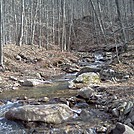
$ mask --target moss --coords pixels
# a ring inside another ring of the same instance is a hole
[[[83,82],[84,84],[95,83],[100,83],[100,77],[97,75],[83,75],[82,78],[83,78]]]

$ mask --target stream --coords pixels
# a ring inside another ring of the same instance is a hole
[[[26,97],[29,98],[39,99],[43,97],[54,98],[69,98],[77,95],[77,90],[74,90],[68,89],[68,84],[67,86],[68,81],[69,81],[76,77],[76,73],[73,74],[67,74],[63,76],[60,76],[56,78],[53,78],[52,83],[53,84],[49,84],[42,87],[22,87],[18,90],[7,91],[2,93],[0,93],[0,98],[1,102],[4,102],[4,105],[1,105],[0,108],[0,134],[28,134],[27,130],[19,123],[18,122],[10,121],[4,118],[4,113],[10,109],[21,105],[23,105],[16,100],[20,100]],[[83,126],[91,127],[95,124],[100,124],[100,122],[104,121],[108,122],[109,118],[109,116],[105,113],[104,112],[93,108],[94,107],[89,107],[88,111],[89,110],[92,116],[88,118],[83,116],[83,117],[78,118],[74,118],[74,120],[69,122],[69,124],[74,124],[74,122],[80,123],[82,127]],[[103,65],[103,62],[100,62],[101,59],[103,59],[102,55],[98,54],[100,55],[96,55],[95,58],[96,59],[94,63],[90,64],[90,66],[94,68]],[[87,134],[91,132],[92,130],[92,134],[96,134],[93,129],[88,129],[87,132]],[[16,101],[12,101],[13,98]],[[59,127],[62,127],[63,123],[62,125]]]
[[[77,91],[78,90],[72,90],[68,89],[67,84],[67,82],[75,77],[75,74],[67,74],[66,76],[60,77],[55,79],[54,77],[53,82],[54,83],[39,87],[22,87],[18,90],[13,90],[4,92],[0,94],[0,99],[2,102],[3,100],[5,104],[0,106],[0,134],[20,134],[27,134],[27,131],[25,131],[25,128],[20,124],[13,121],[10,121],[4,118],[4,113],[10,109],[16,107],[23,105],[16,99],[20,100],[26,97],[30,99],[32,98],[37,99],[39,99],[43,97],[54,98],[58,98],[63,97],[68,98],[76,95]],[[17,101],[13,102],[12,102],[12,99],[14,99]]]
[[[24,127],[20,124],[13,121],[10,121],[4,118],[4,113],[10,109],[14,107],[17,107],[21,105],[17,102],[13,103],[9,101],[6,101],[8,102],[4,105],[0,106],[0,134],[15,134],[16,132],[16,134],[21,130],[22,133],[24,131]]]

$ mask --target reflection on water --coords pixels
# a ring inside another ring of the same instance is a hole
[[[78,91],[73,90],[69,90],[67,87],[67,82],[59,81],[61,82],[54,82],[53,84],[41,87],[33,87],[35,88],[29,87],[24,87],[18,90],[6,91],[0,94],[0,99],[3,100],[9,100],[13,98],[24,98],[22,97],[27,96],[29,98],[39,98],[47,96],[48,97],[70,97],[76,95],[76,92]],[[1,116],[0,123],[0,134],[27,134],[27,133],[23,127],[23,126],[18,123],[11,121],[10,121],[6,119],[2,117],[4,117],[4,113],[10,109],[11,108],[20,106],[21,105],[17,102],[11,103],[13,102],[6,101],[8,102],[4,105],[1,105],[0,108],[0,118]]]
[[[68,81],[63,81],[57,80],[52,84],[41,87],[37,87],[31,88],[33,87],[24,88],[24,87],[18,90],[7,91],[0,94],[0,99],[3,100],[10,100],[10,99],[18,97],[21,98],[25,97],[25,96],[29,98],[39,98],[44,97],[46,96],[51,98],[58,97],[71,97],[76,95],[77,94],[77,90],[72,90],[68,89],[67,82]],[[26,129],[20,124],[12,121],[6,120],[8,119],[3,118],[4,113],[11,108],[16,107],[18,107],[20,104],[18,102],[12,103],[13,102],[8,102],[7,104],[0,106],[0,134],[28,134]],[[73,124],[73,121],[79,122],[83,125],[87,124],[88,121],[90,128],[93,123],[97,124],[103,120],[100,117],[103,117],[104,113],[103,114],[99,114],[99,113],[95,111],[95,113],[91,111],[90,115],[87,119],[87,116],[83,116],[77,119],[77,115],[75,118],[72,122]],[[71,79],[70,78],[70,76],[67,76],[63,78],[67,80]],[[55,127],[52,131],[52,133],[55,133]],[[97,116],[101,116],[99,117]],[[89,117],[89,121],[88,119]],[[91,133],[93,133],[92,131]],[[96,134],[95,132],[94,134]],[[92,123],[89,123],[90,122]]]
[[[6,91],[0,94],[0,99],[9,100],[13,98],[19,97],[20,98],[24,98],[25,96],[29,98],[38,98],[47,96],[48,97],[69,97],[75,95],[76,95],[76,91],[74,90],[72,90],[68,89],[67,84],[67,82],[57,82],[59,83],[55,82],[57,83],[50,84],[46,86],[40,87],[23,87],[22,89],[22,87],[18,90]]]
[[[47,96],[48,97],[68,97],[72,96],[76,94],[76,91],[74,90],[69,90],[67,87],[67,81],[61,81],[57,79],[53,84],[49,84],[42,87],[22,87],[18,90],[6,91],[2,93],[0,93],[0,100],[11,100],[13,98],[24,98],[25,96],[29,98],[39,98]],[[22,105],[17,102],[11,103],[13,102],[7,101],[8,102],[4,105],[1,105],[0,108],[0,134],[27,134],[24,128],[18,123],[11,121],[8,120],[4,118],[4,113],[8,111],[10,109]]]

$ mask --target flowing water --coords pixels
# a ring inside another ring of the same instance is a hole
[[[69,90],[68,88],[68,84],[67,84],[69,80],[73,79],[75,76],[75,74],[66,74],[68,75],[54,77],[51,81],[53,82],[51,84],[47,84],[43,86],[39,87],[22,87],[18,90],[14,90],[6,91],[0,94],[0,100],[4,99],[5,100],[11,100],[13,98],[22,98],[26,97],[29,98],[33,98],[37,99],[43,97],[69,97],[75,95],[77,91],[73,90]]]
[[[58,97],[65,97],[65,98],[74,96],[77,94],[77,90],[72,90],[68,89],[68,87],[67,82],[77,76],[75,75],[77,74],[68,74],[61,77],[54,77],[53,82],[52,84],[49,84],[42,87],[25,87],[21,88],[18,90],[7,91],[2,93],[0,93],[0,100],[6,102],[5,104],[0,106],[0,134],[27,134],[27,133],[22,125],[13,121],[10,121],[4,118],[4,113],[10,109],[11,108],[17,107],[21,105],[17,102],[11,102],[11,101],[13,98],[17,100],[17,98],[21,98],[20,99],[25,97],[29,98],[33,98],[38,99],[42,97],[47,97],[51,98]],[[93,67],[100,63],[96,63],[95,61],[95,64],[91,64]],[[99,112],[100,113],[99,111],[97,114],[97,116]],[[94,116],[96,113],[95,111],[95,113]],[[93,115],[92,117],[94,117]]]
[[[10,121],[4,118],[4,113],[10,109],[16,107],[20,106],[21,105],[17,102],[13,103],[8,101],[5,105],[0,106],[0,134],[16,134],[20,133],[25,134],[24,127],[19,123],[13,122],[15,121]]]
[[[58,97],[68,97],[75,96],[77,91],[75,90],[69,90],[67,86],[67,81],[71,79],[76,76],[73,74],[69,75],[67,75],[60,78],[59,77],[55,78],[54,79],[52,84],[45,85],[41,87],[22,87],[18,90],[7,91],[0,94],[0,100],[5,102],[5,104],[1,105],[0,108],[0,134],[27,134],[27,133],[21,124],[17,123],[13,121],[10,121],[4,118],[4,113],[10,109],[16,107],[20,106],[21,105],[20,103],[16,101],[17,102],[11,102],[12,99],[15,99],[20,98],[20,99],[25,97],[29,98],[33,98],[38,99],[42,97],[47,97],[51,98]]]

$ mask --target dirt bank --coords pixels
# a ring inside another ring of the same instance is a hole
[[[4,48],[4,62],[5,70],[1,69],[0,74],[0,80],[1,90],[6,89],[12,89],[13,85],[14,83],[15,85],[15,81],[11,80],[10,77],[12,76],[16,78],[16,79],[35,78],[41,78],[44,80],[46,80],[52,77],[53,76],[59,75],[64,73],[60,67],[60,65],[68,63],[70,64],[77,61],[78,58],[72,53],[66,52],[62,52],[57,50],[53,50],[47,51],[43,48],[39,49],[39,48],[35,46],[25,45],[20,47],[15,45],[5,45]]]

